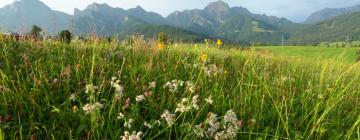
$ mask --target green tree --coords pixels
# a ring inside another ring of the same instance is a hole
[[[63,30],[58,34],[60,35],[58,35],[61,41],[66,43],[70,43],[72,39],[73,35],[72,34],[69,30]]]
[[[168,40],[167,38],[167,34],[164,32],[159,32],[157,38],[157,40],[159,43],[166,44]]]
[[[33,25],[32,29],[30,33],[30,35],[32,38],[39,39],[41,36],[42,29],[38,26],[37,25]]]

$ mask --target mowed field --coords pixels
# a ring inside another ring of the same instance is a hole
[[[255,47],[252,49],[257,50],[268,50],[272,55],[294,58],[299,58],[306,59],[314,61],[321,60],[331,60],[336,61],[342,63],[352,63],[356,62],[356,52],[360,50],[360,48],[347,48],[321,47],[301,46],[269,46],[265,47]]]
[[[265,48],[275,51],[271,53],[234,48],[217,48],[215,44],[205,45],[174,44],[158,45],[139,39],[130,44],[118,41],[96,40],[86,42],[79,40],[74,40],[69,44],[53,41],[45,41],[41,42],[26,40],[18,42],[10,39],[0,40],[0,139],[118,139],[129,140],[152,139],[213,139],[220,140],[243,139],[338,139],[351,140],[360,138],[360,76],[358,64],[339,63],[331,60],[317,61],[309,59],[310,54],[315,52],[300,53],[305,57],[294,58],[275,55],[276,51],[280,54],[295,48],[286,49],[275,47]],[[289,51],[288,56],[298,56],[295,52]],[[317,51],[325,56],[330,55],[323,51]]]

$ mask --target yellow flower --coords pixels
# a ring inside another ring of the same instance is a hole
[[[76,67],[77,70],[79,70],[81,66],[79,65],[81,64],[77,64]]]
[[[223,44],[223,41],[220,39],[217,40],[217,45],[220,46],[224,45]]]
[[[164,48],[164,44],[162,43],[158,43],[157,46],[158,49],[163,49]]]
[[[78,111],[78,107],[76,105],[74,106],[73,106],[72,110],[73,112],[77,112]]]
[[[206,62],[208,58],[208,55],[204,53],[203,53],[200,58],[202,62]]]

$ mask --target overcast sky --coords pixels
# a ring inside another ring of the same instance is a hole
[[[251,12],[277,16],[286,18],[296,22],[301,22],[309,15],[313,12],[319,10],[323,8],[335,8],[351,6],[358,4],[360,4],[360,0],[223,0],[231,6],[241,6],[249,9]],[[170,13],[177,10],[179,11],[187,9],[204,8],[208,3],[217,0],[41,0],[53,9],[61,11],[72,14],[74,8],[83,9],[88,5],[94,2],[101,3],[107,3],[114,7],[120,7],[126,9],[136,7],[138,4],[146,10],[156,12],[166,16]],[[0,0],[0,7],[13,2],[15,0]]]

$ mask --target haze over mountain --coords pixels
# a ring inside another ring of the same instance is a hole
[[[50,32],[57,32],[65,28],[70,25],[71,15],[61,12],[52,10],[48,6],[41,2],[37,0],[23,0],[21,1],[17,1],[0,9],[0,24],[1,30],[6,31],[8,30],[16,32],[25,32],[33,25],[38,25],[42,27],[45,31]]]
[[[308,17],[304,23],[311,24],[312,24],[327,20],[337,16],[351,13],[355,12],[359,12],[360,10],[360,4],[355,6],[343,8],[326,8],[319,11],[315,12]]]

